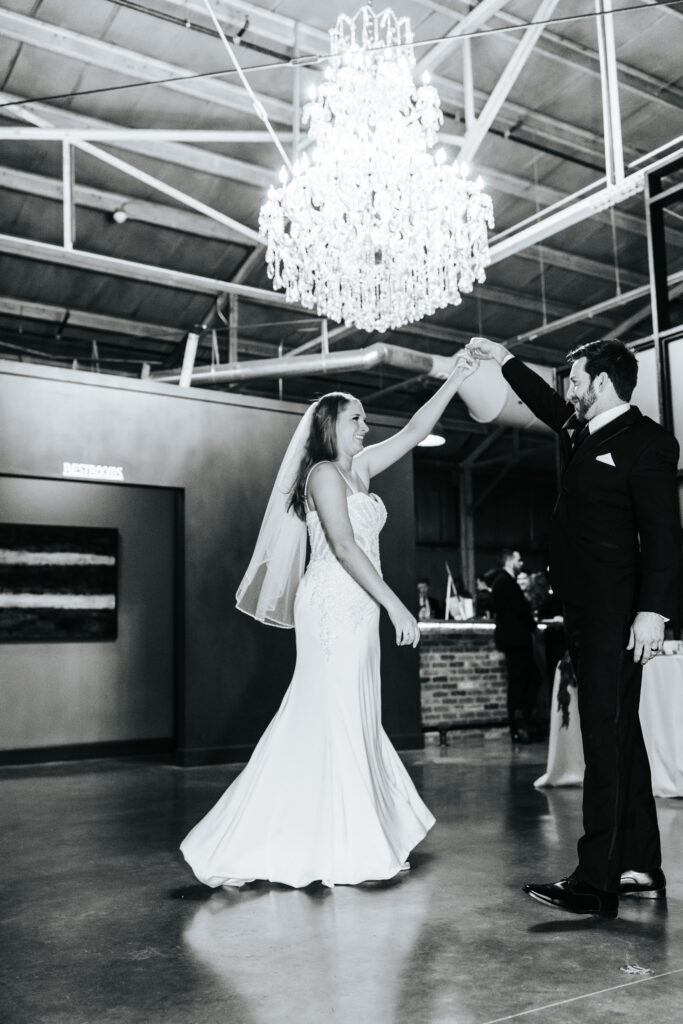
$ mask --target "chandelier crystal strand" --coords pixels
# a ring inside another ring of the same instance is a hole
[[[321,85],[312,88],[302,119],[314,146],[295,164],[291,176],[284,167],[280,173],[280,187],[271,186],[260,213],[260,230],[265,239],[267,269],[275,289],[284,289],[287,300],[316,309],[319,315],[366,330],[382,332],[420,319],[439,308],[460,303],[462,294],[484,279],[488,259],[487,228],[493,228],[493,207],[480,179],[468,181],[465,167],[446,163],[444,150],[432,153],[443,118],[438,94],[426,73],[419,88],[413,81],[414,56],[409,18],[398,18],[389,7],[378,14],[364,5],[353,18],[342,14],[330,34],[331,53]]]

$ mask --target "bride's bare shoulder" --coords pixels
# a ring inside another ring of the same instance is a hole
[[[339,474],[332,462],[324,461],[316,464],[311,468],[308,474],[308,486],[312,485],[314,482],[323,484],[331,480],[339,478]]]
[[[313,466],[308,475],[306,487],[307,497],[312,507],[316,509],[316,497],[320,500],[323,496],[330,495],[335,497],[345,492],[346,484],[333,462],[321,462]]]

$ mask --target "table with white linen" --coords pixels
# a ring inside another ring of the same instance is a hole
[[[661,655],[648,662],[644,668],[640,705],[640,719],[651,768],[653,792],[658,797],[683,797],[683,655]],[[569,685],[569,721],[567,729],[562,727],[562,714],[558,707],[557,698],[560,681],[559,667],[555,674],[552,697],[547,771],[533,784],[537,787],[582,785],[584,771],[576,688]]]

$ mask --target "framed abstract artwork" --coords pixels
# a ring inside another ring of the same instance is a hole
[[[0,523],[0,643],[99,640],[115,640],[117,635],[118,530],[109,528],[28,525]]]

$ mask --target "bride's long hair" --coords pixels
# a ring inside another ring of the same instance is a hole
[[[300,519],[306,520],[305,496],[306,485],[310,469],[319,462],[336,460],[338,455],[336,436],[336,424],[339,413],[354,399],[351,394],[340,392],[332,392],[323,396],[318,400],[313,413],[309,435],[305,446],[304,453],[290,496],[287,507],[292,509]]]

